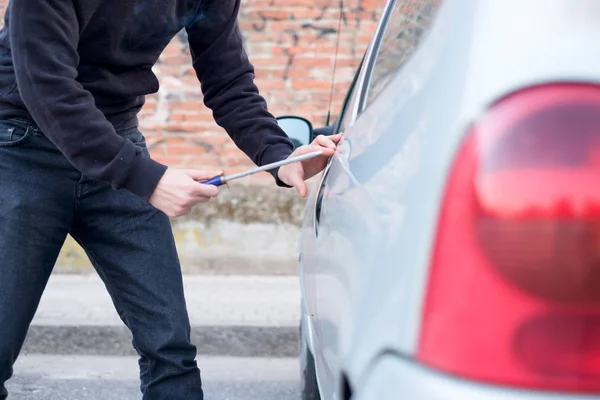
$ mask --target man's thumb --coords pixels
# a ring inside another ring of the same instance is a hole
[[[188,170],[184,170],[184,174],[185,173],[189,176],[196,181],[201,181],[209,179],[223,174],[223,170],[194,170],[190,169]]]
[[[302,197],[306,197],[307,193],[307,187],[305,182],[300,175],[294,174],[292,174],[289,178],[290,183],[289,181],[288,183],[289,185],[294,187]]]

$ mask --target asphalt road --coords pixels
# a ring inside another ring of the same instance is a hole
[[[17,362],[14,376],[7,385],[9,390],[9,400],[138,400],[142,397],[139,391],[137,361],[136,357],[66,356],[38,355],[23,355]],[[240,358],[200,357],[199,362],[202,373],[206,400],[246,400],[251,399],[274,400],[296,400],[300,398],[298,390],[299,370],[297,359],[287,358],[270,359],[264,358]]]

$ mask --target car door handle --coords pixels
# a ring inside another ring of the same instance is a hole
[[[318,227],[320,224],[322,210],[322,206],[325,188],[326,182],[331,166],[333,160],[332,156],[328,161],[326,165],[321,178],[316,196],[315,204],[314,217],[314,222],[315,236],[318,236]]]
[[[320,219],[322,207],[323,196],[323,192],[324,191],[320,190],[317,196],[315,207],[315,224],[318,225],[320,224]]]

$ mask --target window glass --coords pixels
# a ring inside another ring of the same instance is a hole
[[[357,85],[355,83],[352,87],[351,92],[349,93],[343,108],[342,113],[340,116],[341,120],[337,128],[337,133],[344,132],[345,128],[350,125],[350,121],[352,114],[353,106],[356,100],[356,94],[357,90],[356,89]]]
[[[396,73],[412,55],[431,27],[434,16],[441,4],[441,0],[398,0],[389,18],[372,71],[365,106],[369,105],[382,89],[389,83]]]
[[[363,62],[362,60],[358,67],[354,77],[350,88],[347,94],[343,104],[342,109],[338,118],[339,122],[335,133],[344,132],[345,128],[350,125],[350,120],[352,116],[352,110],[353,110],[357,95],[358,79],[362,69]]]

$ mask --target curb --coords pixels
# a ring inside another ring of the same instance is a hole
[[[198,356],[270,357],[275,358],[298,357],[298,328],[292,327],[221,326],[193,326],[191,336],[192,343],[197,346]],[[137,354],[132,345],[132,337],[130,331],[123,326],[55,326],[31,325],[21,354],[53,354],[123,356]]]

